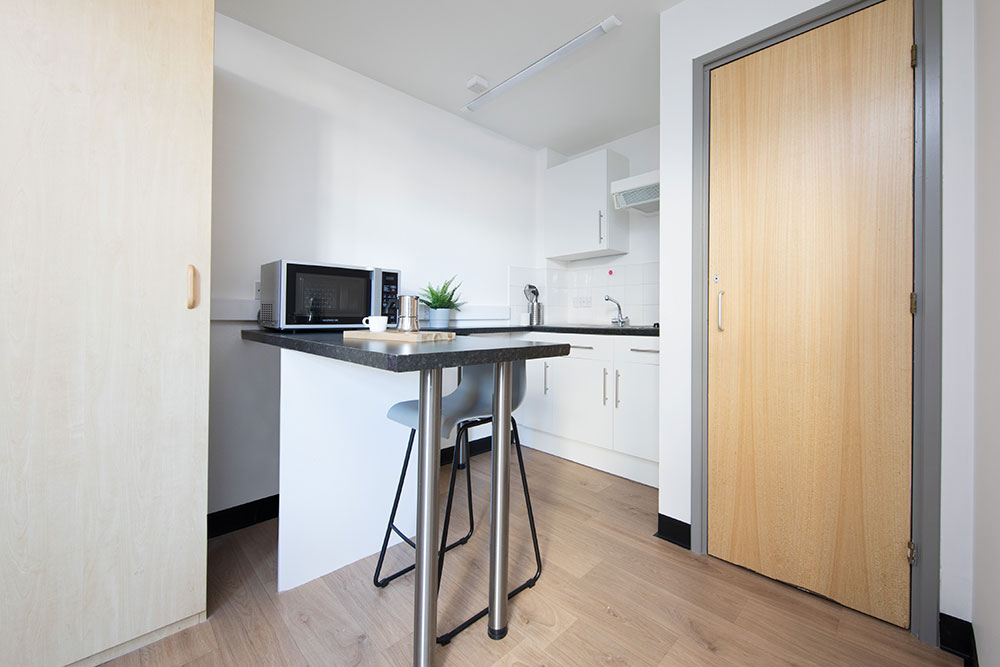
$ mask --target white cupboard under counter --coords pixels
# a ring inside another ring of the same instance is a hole
[[[539,342],[565,342],[571,345],[570,356],[527,362],[527,398],[515,413],[522,442],[529,447],[652,486],[658,484],[658,429],[659,337],[652,336],[571,334],[532,332],[512,335]]]

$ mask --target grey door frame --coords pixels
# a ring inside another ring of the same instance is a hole
[[[918,47],[914,94],[914,290],[919,298],[913,333],[912,473],[911,536],[918,549],[911,571],[910,632],[928,644],[939,646],[941,410],[942,215],[941,194],[941,0],[914,0],[914,42]],[[708,538],[707,511],[707,469],[709,285],[708,267],[709,105],[709,74],[712,69],[872,5],[882,0],[833,0],[694,60],[693,64],[693,88],[692,353],[692,446],[691,549],[697,553],[706,553]]]

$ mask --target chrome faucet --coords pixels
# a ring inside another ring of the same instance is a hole
[[[622,315],[621,305],[619,302],[608,295],[605,295],[605,301],[609,301],[613,303],[617,306],[618,312],[617,317],[613,319],[611,323],[620,327],[628,326],[629,318]]]

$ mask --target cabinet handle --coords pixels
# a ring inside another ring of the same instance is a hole
[[[608,373],[607,368],[603,368],[603,389],[602,387],[603,394],[603,405],[607,405],[607,399],[608,401],[607,392],[607,379]]]
[[[615,377],[615,406],[617,409],[620,405],[620,371],[616,370]]]
[[[724,291],[719,291],[717,297],[717,309],[718,313],[717,315],[718,321],[717,326],[719,331],[724,331],[723,322],[723,299]]]
[[[547,362],[543,362],[543,395],[547,394],[549,389],[547,380],[549,365]]]
[[[594,348],[593,346],[575,345],[570,344],[570,348],[575,349],[593,350]]]
[[[659,354],[660,351],[658,349],[636,348],[630,348],[630,351],[635,352],[648,353],[652,353]]]
[[[187,309],[194,309],[197,305],[198,300],[197,289],[197,271],[194,265],[189,264],[187,267],[187,296],[186,305]]]
[[[598,217],[599,243],[603,243],[603,211],[599,210],[598,213]]]

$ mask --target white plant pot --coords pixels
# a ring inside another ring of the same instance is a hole
[[[448,327],[452,316],[453,310],[444,308],[439,309],[429,308],[429,324],[431,328],[442,327]]]

